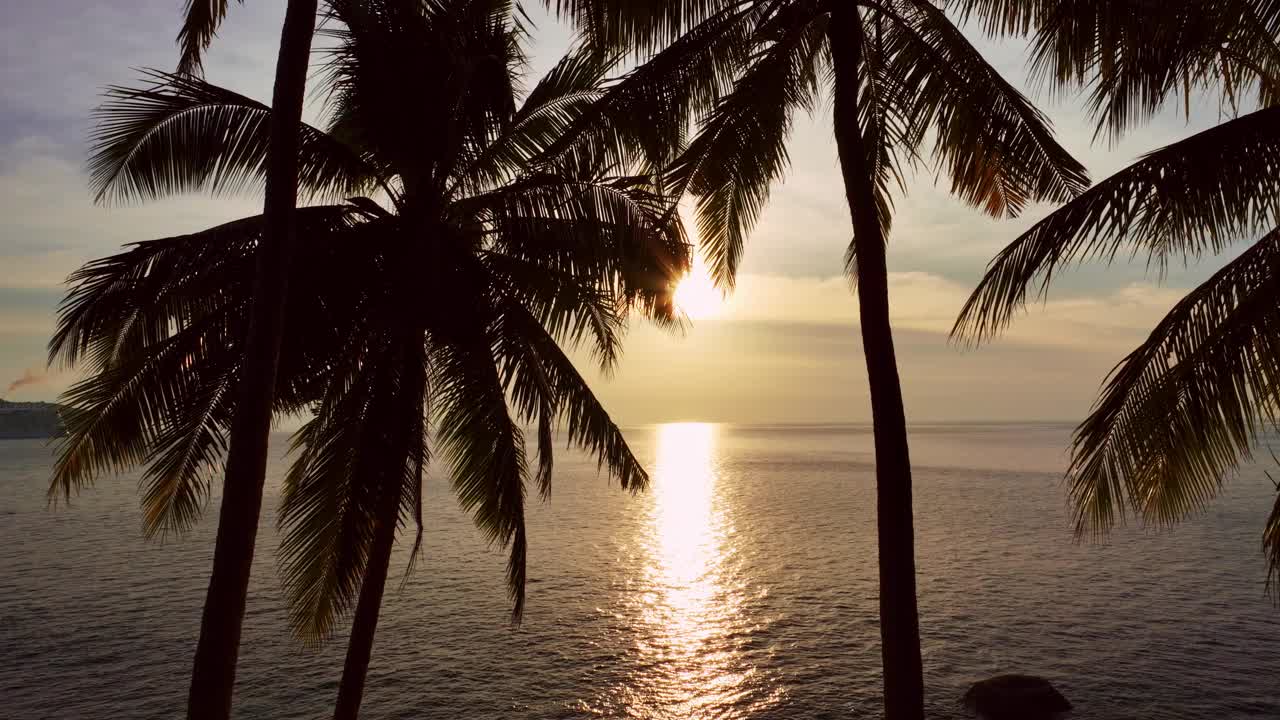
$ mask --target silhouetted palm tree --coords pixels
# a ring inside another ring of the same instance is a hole
[[[1269,0],[1173,0],[1154,5],[1130,2],[1077,3],[1069,10],[1023,8],[1011,29],[1035,29],[1034,61],[1038,71],[1064,89],[1088,85],[1099,131],[1116,137],[1172,101],[1189,103],[1192,91],[1215,92],[1232,119],[1142,157],[1041,220],[999,254],[957,320],[955,335],[981,342],[1000,331],[1024,304],[1032,284],[1045,297],[1050,279],[1072,262],[1112,258],[1126,250],[1161,271],[1169,264],[1227,252],[1238,239],[1256,238],[1251,246],[1180,301],[1141,344],[1114,369],[1088,418],[1075,431],[1069,477],[1078,534],[1103,534],[1128,512],[1155,524],[1173,524],[1215,497],[1226,477],[1248,458],[1260,428],[1276,425],[1280,383],[1280,151],[1280,4]],[[1262,536],[1273,579],[1280,568],[1280,496]],[[976,1],[978,12],[1000,13]]]
[[[260,241],[268,251],[259,254],[254,298],[248,310],[246,361],[238,370],[236,411],[232,421],[213,567],[206,597],[188,699],[188,717],[224,720],[230,715],[237,659],[262,498],[272,411],[272,390],[276,383],[290,265],[297,245],[293,214],[297,199],[297,127],[301,120],[306,77],[317,11],[317,0],[288,0],[277,61],[270,128],[270,148],[264,203],[265,234]],[[187,0],[185,21],[178,37],[181,52],[179,73],[199,74],[203,49],[207,49],[227,9],[227,0]]]
[[[924,710],[915,589],[911,480],[906,425],[890,323],[885,245],[892,221],[892,192],[903,189],[903,167],[930,153],[959,197],[995,216],[1015,215],[1029,200],[1067,200],[1088,184],[1084,169],[1054,141],[1046,119],[984,60],[942,10],[930,0],[819,1],[809,0],[568,0],[556,4],[603,52],[628,51],[643,61],[600,104],[597,118],[644,150],[651,164],[671,167],[666,179],[675,190],[695,196],[697,224],[713,272],[723,287],[732,285],[746,238],[787,162],[786,145],[794,112],[817,109],[819,91],[829,88],[833,97],[833,126],[853,228],[846,270],[856,282],[875,433],[880,567],[880,604],[886,716],[891,720],[920,719]],[[696,136],[684,143],[690,118],[700,122]]]
[[[664,325],[677,322],[669,291],[690,261],[677,214],[645,177],[615,176],[607,153],[585,134],[558,161],[534,162],[598,98],[605,66],[584,52],[568,55],[516,106],[515,81],[524,63],[509,3],[483,0],[417,4],[394,0],[332,1],[334,46],[325,76],[332,108],[328,132],[300,126],[301,187],[312,195],[337,197],[379,189],[388,208],[367,197],[295,211],[305,246],[291,288],[276,402],[278,412],[315,412],[295,438],[296,458],[284,484],[281,560],[294,630],[305,639],[324,640],[354,604],[356,612],[336,714],[352,718],[358,708],[400,515],[416,515],[428,449],[424,406],[461,503],[492,539],[511,548],[508,577],[517,620],[525,597],[524,481],[550,492],[553,425],[561,418],[570,441],[592,452],[624,488],[640,489],[648,477],[560,346],[588,343],[605,370],[616,362],[628,312],[636,307]],[[67,494],[101,470],[149,462],[143,490],[147,531],[181,530],[194,520],[209,486],[201,475],[217,460],[235,409],[226,393],[245,357],[238,335],[251,294],[245,279],[263,231],[262,218],[250,218],[182,238],[152,242],[81,270],[50,349],[53,359],[88,364],[95,374],[69,391],[68,436],[56,465],[53,491]],[[253,182],[263,171],[269,108],[191,77],[154,72],[152,87],[112,89],[91,167],[99,192],[228,190]],[[537,468],[526,461],[523,423],[536,424]]]

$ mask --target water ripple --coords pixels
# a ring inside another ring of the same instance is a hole
[[[631,718],[642,720],[878,718],[880,676],[871,437],[863,427],[735,427],[692,424],[633,429],[628,435],[654,477],[649,492],[634,497],[608,486],[585,457],[559,459],[554,498],[530,515],[530,599],[523,628],[507,627],[502,552],[486,545],[434,474],[428,484],[426,555],[419,572],[386,597],[365,704],[369,718]],[[1069,429],[1055,426],[938,426],[914,431],[919,588],[930,718],[961,718],[956,701],[968,682],[1000,672],[1032,672],[1050,677],[1089,719],[1279,718],[1280,617],[1261,592],[1265,573],[1256,543],[1274,492],[1259,469],[1245,470],[1211,509],[1170,534],[1123,529],[1102,547],[1072,543],[1059,478]],[[210,558],[213,523],[160,545],[141,541],[135,477],[108,478],[69,507],[47,511],[43,494],[51,457],[43,441],[0,441],[0,716],[28,718],[109,717],[170,719],[181,712]],[[237,695],[239,718],[321,718],[330,710],[343,657],[340,641],[314,652],[290,640],[274,565],[276,488],[269,488],[246,623]],[[277,479],[285,464],[276,458],[270,472]]]

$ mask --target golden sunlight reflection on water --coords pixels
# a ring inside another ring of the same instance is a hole
[[[780,699],[765,689],[742,651],[751,634],[743,612],[745,584],[730,571],[735,550],[732,521],[719,486],[721,480],[716,452],[718,429],[714,424],[678,423],[662,425],[657,430],[657,457],[653,467],[650,490],[651,504],[644,541],[647,559],[638,615],[644,629],[638,641],[641,658],[625,703],[630,716],[649,719],[745,717]]]

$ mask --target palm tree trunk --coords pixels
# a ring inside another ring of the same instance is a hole
[[[335,720],[356,720],[359,712],[388,573],[391,554],[394,544],[398,522],[403,473],[403,462],[398,473],[392,472],[385,475],[378,505],[378,515],[373,543],[363,579],[351,630],[348,648],[334,714]]]
[[[916,595],[911,477],[906,422],[889,317],[885,240],[878,218],[870,165],[859,120],[859,80],[862,57],[861,19],[855,4],[836,2],[833,10],[828,31],[834,70],[834,127],[847,199],[853,220],[861,333],[870,389],[875,445],[880,586],[880,611],[885,713],[886,720],[922,720],[923,716],[923,683]]]
[[[388,450],[388,469],[383,475],[379,497],[374,539],[357,603],[335,709],[335,720],[355,720],[358,716],[371,655],[398,525],[404,477],[410,453],[411,433],[418,427],[423,405],[423,359],[420,354],[411,351],[402,353],[404,382],[399,389],[399,399],[404,411],[391,417],[393,440]]]
[[[212,572],[205,603],[188,700],[188,719],[224,720],[230,716],[238,652],[262,499],[273,401],[287,293],[288,272],[295,242],[294,213],[297,197],[298,133],[318,0],[289,0],[282,32],[274,88],[264,210],[265,231],[259,256],[245,349],[245,363],[240,372],[237,404],[232,426]]]

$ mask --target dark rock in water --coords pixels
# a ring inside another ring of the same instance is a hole
[[[985,720],[1054,720],[1064,717],[1072,708],[1072,704],[1046,680],[1036,676],[1012,674],[993,677],[976,683],[964,694],[963,703],[967,708]]]

